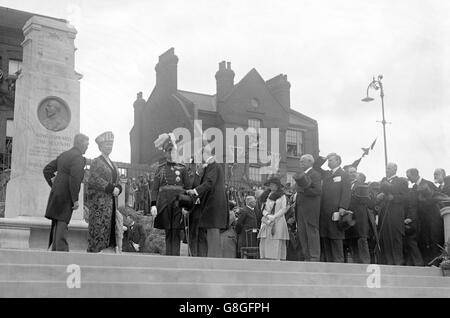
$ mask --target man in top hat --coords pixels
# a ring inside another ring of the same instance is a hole
[[[314,161],[313,155],[306,154],[300,157],[300,165],[299,172],[294,176],[297,186],[297,190],[295,210],[297,223],[297,231],[303,256],[305,261],[320,261],[320,237],[319,228],[320,204],[322,191],[321,176],[313,167]]]
[[[154,227],[160,229],[165,229],[166,255],[173,255],[180,256],[180,251],[181,231],[184,227],[181,208],[178,204],[177,197],[185,192],[185,189],[189,188],[189,180],[185,165],[175,162],[176,158],[176,142],[173,134],[161,134],[154,143],[156,148],[164,151],[165,159],[161,160],[157,168],[152,186],[151,200],[151,213],[155,218]]]
[[[351,197],[351,184],[349,176],[341,167],[342,159],[337,153],[331,153],[324,160],[320,160],[321,164],[317,164],[320,173],[322,174],[322,191],[321,204],[320,225],[319,227],[322,244],[321,248],[322,252],[321,258],[327,262],[344,262],[343,241],[345,237],[344,230],[341,226],[339,220],[344,217],[349,206]],[[328,166],[331,170],[325,171],[320,168],[324,161],[328,161]]]
[[[66,238],[68,230],[68,225],[71,219],[73,211],[79,208],[78,200],[81,183],[83,180],[86,160],[83,156],[88,148],[89,142],[89,138],[82,134],[77,134],[74,139],[74,146],[69,150],[62,153],[54,160],[49,163],[43,170],[44,177],[51,189],[46,210],[45,217],[51,220],[52,222],[49,240],[49,248],[53,251],[69,251],[68,243]]]

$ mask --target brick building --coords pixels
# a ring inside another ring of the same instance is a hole
[[[11,151],[13,132],[14,106],[15,94],[15,82],[19,73],[21,68],[23,51],[21,45],[24,40],[23,27],[28,19],[34,16],[41,16],[36,14],[12,9],[4,7],[0,7],[0,170],[2,170],[10,168]],[[67,22],[67,20],[45,17],[64,22]]]
[[[218,127],[225,137],[225,128],[248,127],[280,128],[280,143],[279,152],[280,158],[279,173],[284,181],[291,182],[298,165],[298,159],[303,153],[318,154],[318,125],[315,120],[291,109],[290,98],[290,85],[286,75],[281,74],[265,81],[255,69],[250,70],[237,84],[234,80],[235,74],[231,67],[231,62],[219,62],[219,68],[215,75],[216,81],[216,94],[212,95],[180,90],[177,81],[177,68],[178,58],[172,48],[160,56],[156,68],[156,84],[147,101],[142,98],[142,93],[139,93],[137,99],[134,103],[134,126],[130,132],[131,154],[131,163],[148,164],[156,162],[163,155],[153,145],[153,141],[162,133],[171,131],[176,128],[183,127],[189,129],[194,137],[194,120],[202,120],[203,131],[210,127]],[[225,164],[225,171],[228,182],[247,184],[256,184],[263,181],[266,176],[259,174],[260,164],[245,164],[235,165]]]

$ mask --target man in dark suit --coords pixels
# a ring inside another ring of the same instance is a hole
[[[200,200],[197,198],[194,203],[194,207],[192,209],[189,213],[189,251],[191,256],[206,257],[207,254],[206,229],[200,227],[200,223],[202,212],[202,208],[200,204]],[[188,173],[190,181],[190,188],[194,188],[200,185],[203,172],[202,164],[191,163],[190,168]]]
[[[405,207],[405,211],[406,217],[404,221],[405,227],[405,234],[403,243],[404,259],[406,266],[423,266],[424,264],[422,256],[418,246],[417,238],[418,228],[418,220],[417,216],[418,202],[418,198],[414,189],[409,189],[408,194],[408,202]]]
[[[340,166],[342,161],[340,156],[335,153],[327,155],[328,167],[332,170],[326,171],[319,168],[322,175],[322,189],[320,221],[319,229],[322,242],[321,250],[322,254],[321,258],[327,262],[344,262],[343,241],[345,237],[344,230],[341,226],[339,221],[344,215],[350,204],[351,192],[351,185],[349,176]]]
[[[238,257],[241,257],[241,247],[257,247],[257,238],[256,231],[254,236],[250,233],[247,232],[248,230],[257,229],[257,224],[255,211],[256,201],[255,197],[251,196],[247,196],[245,199],[246,206],[240,209],[239,216],[236,222],[235,229],[238,236]],[[251,242],[247,240],[253,241]],[[253,245],[250,244],[253,243]]]
[[[386,177],[383,178],[380,184],[380,192],[377,196],[376,201],[381,208],[379,212],[378,230],[381,249],[380,264],[393,265],[401,265],[404,263],[403,250],[403,242],[406,214],[405,207],[408,203],[408,181],[403,178],[399,178],[396,174],[398,166],[394,163],[388,163],[386,170]]]
[[[410,182],[414,184],[413,189],[417,198],[418,235],[418,246],[421,252],[425,265],[432,261],[436,257],[440,254],[440,250],[439,245],[443,246],[444,242],[444,227],[443,222],[438,205],[433,201],[432,197],[439,189],[431,182],[420,177],[418,170],[415,167],[407,170],[407,176]]]
[[[84,168],[87,160],[83,157],[89,145],[89,138],[82,134],[77,134],[74,139],[74,146],[69,150],[62,153],[54,160],[47,164],[43,170],[44,177],[51,189],[46,210],[45,217],[52,221],[51,229],[49,239],[49,248],[53,251],[69,251],[68,243],[66,238],[70,221],[74,210],[78,209],[79,205],[78,201],[80,188],[84,175]]]
[[[450,176],[446,176],[446,173],[444,169],[440,168],[434,170],[434,179],[436,184],[439,184],[438,189],[438,191],[447,195],[450,196]]]
[[[368,243],[368,240],[370,225],[369,221],[368,208],[370,202],[369,189],[368,185],[365,182],[365,175],[361,173],[358,173],[355,167],[350,167],[348,171],[352,180],[351,187],[351,198],[349,210],[353,212],[353,218],[355,222],[354,226],[347,229],[345,233],[346,237],[352,257],[353,263],[370,264],[370,255]]]
[[[200,199],[200,203],[202,214],[199,227],[206,229],[208,257],[222,257],[220,234],[220,229],[226,229],[229,222],[229,218],[228,201],[226,196],[223,169],[221,165],[215,161],[211,147],[208,145],[203,148],[203,155],[205,159],[204,170],[200,185],[191,190],[187,190],[187,194],[194,195]]]
[[[295,212],[297,223],[297,232],[303,257],[305,261],[320,261],[320,236],[319,229],[320,207],[321,196],[322,192],[321,177],[320,173],[313,169],[314,160],[313,156],[309,154],[305,154],[300,159],[300,171],[294,175],[294,179],[297,185],[297,191],[295,208]]]

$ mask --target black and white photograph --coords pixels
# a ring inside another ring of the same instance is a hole
[[[329,298],[450,298],[450,124],[450,2],[445,0],[188,0],[0,0],[0,298],[159,298],[172,313],[215,316],[240,313],[275,314],[279,308],[274,299]]]

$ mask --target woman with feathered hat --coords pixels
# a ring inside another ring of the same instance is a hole
[[[111,249],[117,253],[121,252],[121,243],[120,235],[122,230],[120,226],[120,215],[116,215],[116,204],[118,195],[122,192],[122,188],[119,182],[119,173],[117,168],[113,162],[109,157],[113,148],[114,136],[112,132],[108,131],[98,136],[95,140],[102,155],[92,160],[90,167],[90,176],[88,180],[88,200],[87,204],[89,209],[88,236],[88,252],[100,252],[104,250]]]

